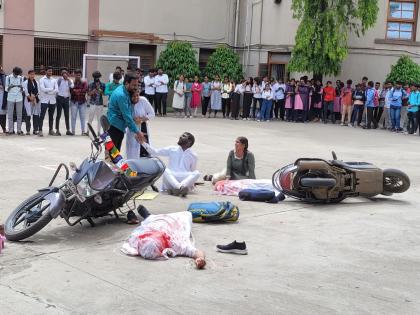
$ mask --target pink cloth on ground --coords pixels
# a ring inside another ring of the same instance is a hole
[[[268,179],[245,179],[241,180],[224,180],[220,181],[215,184],[214,189],[218,194],[222,195],[237,196],[241,190],[246,189],[265,189],[275,191],[274,187],[272,185],[272,181]]]

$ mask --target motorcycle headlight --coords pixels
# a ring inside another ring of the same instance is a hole
[[[77,190],[79,194],[87,198],[98,192],[96,191],[90,187],[88,178],[86,175],[77,185]]]

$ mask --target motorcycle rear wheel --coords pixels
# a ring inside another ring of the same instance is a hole
[[[10,215],[5,223],[5,236],[10,241],[19,241],[27,238],[37,233],[49,223],[52,219],[51,215],[47,211],[50,205],[47,200],[43,197],[44,193],[38,192],[21,203]],[[23,224],[23,229],[16,229],[22,222]]]
[[[399,170],[395,169],[387,169],[383,171],[383,185],[384,195],[388,195],[394,193],[402,193],[408,190],[410,186],[410,180],[408,176],[403,172]]]

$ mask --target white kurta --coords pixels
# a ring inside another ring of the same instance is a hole
[[[141,97],[138,103],[134,105],[133,112],[133,118],[140,117],[147,117],[149,120],[155,118],[155,113],[153,108],[149,101],[145,97]],[[127,159],[138,159],[140,155],[140,149],[141,145],[137,141],[134,134],[127,127],[126,146],[126,155]],[[147,121],[147,134],[150,143],[150,133],[149,124]],[[139,128],[140,130],[140,125]]]
[[[166,147],[161,149],[157,149],[145,143],[145,149],[153,156],[164,156],[168,157],[168,162],[167,167],[163,176],[162,190],[166,190],[172,188],[180,188],[180,186],[189,187],[187,188],[193,189],[195,183],[201,174],[197,170],[197,163],[198,159],[197,156],[190,148],[184,151],[179,145]]]
[[[175,109],[183,109],[184,107],[184,95],[185,83],[176,81],[174,85],[174,91],[172,107]],[[179,95],[178,93],[182,94],[183,95]]]

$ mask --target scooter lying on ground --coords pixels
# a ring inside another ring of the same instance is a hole
[[[312,203],[337,203],[349,197],[373,197],[380,194],[389,196],[395,193],[402,193],[408,190],[410,186],[410,180],[408,176],[400,170],[392,169],[383,170],[370,163],[362,162],[345,162],[338,160],[336,154],[332,151],[333,160],[329,161],[313,158],[303,158],[299,159],[293,164],[288,165],[276,171],[273,175],[272,179],[274,187],[288,196],[293,198]]]
[[[94,227],[93,218],[108,216],[112,212],[118,217],[116,210],[120,209],[126,205],[130,211],[136,208],[135,201],[129,202],[134,195],[144,192],[147,187],[153,185],[166,169],[164,164],[159,158],[141,158],[133,160],[124,160],[135,176],[129,176],[114,165],[98,159],[104,142],[103,137],[98,138],[90,124],[87,124],[92,135],[91,152],[90,157],[85,159],[78,168],[73,162],[70,166],[74,173],[70,176],[69,168],[63,163],[59,165],[48,187],[41,189],[35,194],[24,201],[10,214],[5,224],[5,237],[11,241],[17,241],[25,239],[35,234],[47,225],[51,220],[61,216],[71,227],[85,219]],[[65,181],[61,185],[52,186],[61,170],[65,170]],[[104,130],[108,130],[109,124],[106,117],[102,117],[101,122]]]

